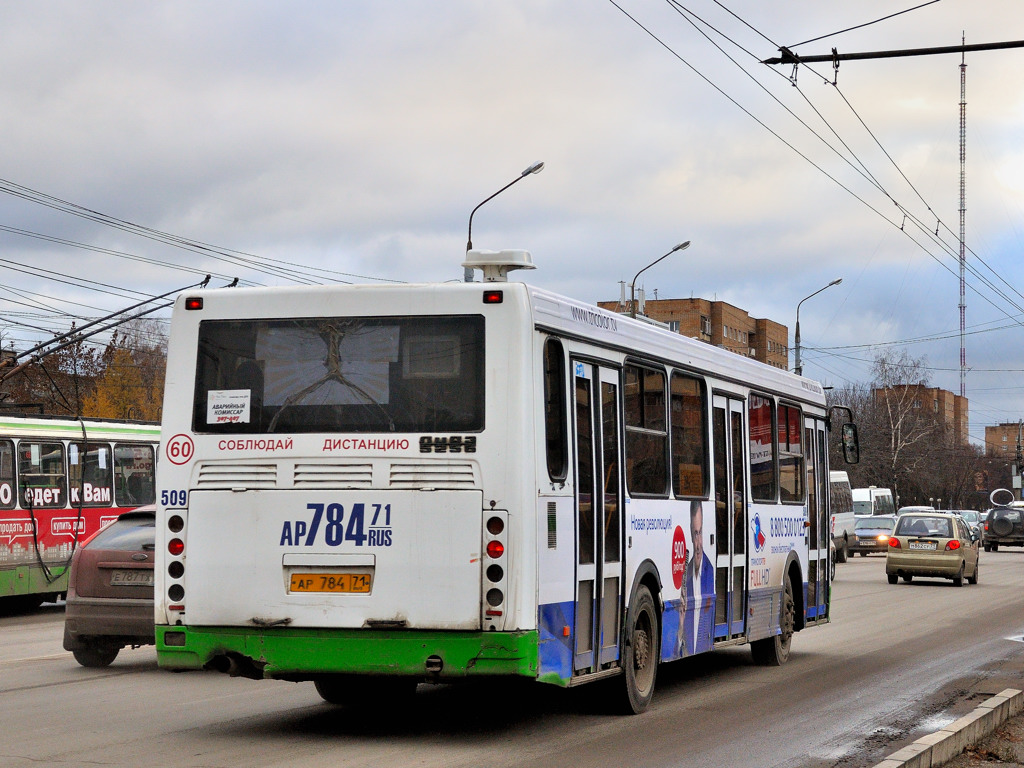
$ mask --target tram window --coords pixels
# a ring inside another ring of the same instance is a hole
[[[30,508],[58,508],[66,506],[67,498],[67,481],[64,458],[64,444],[57,442],[31,442],[23,441],[18,445],[19,461],[19,474],[23,506]]]
[[[548,474],[551,482],[564,482],[567,476],[568,456],[566,424],[565,381],[565,359],[561,341],[552,338],[545,342],[543,359],[544,371],[544,409],[546,437],[546,453]]]
[[[752,393],[749,400],[749,426],[750,466],[752,499],[760,501],[775,501],[777,484],[775,456],[775,444],[773,440],[773,426],[774,404],[769,398]]]
[[[667,460],[668,439],[665,410],[666,398],[666,378],[664,372],[628,365],[625,370],[625,389],[624,396],[627,478],[627,485],[631,493],[642,495],[656,495],[667,496],[668,483]]]
[[[68,445],[69,499],[72,506],[78,506],[79,502],[86,507],[98,507],[111,506],[113,499],[113,468],[109,445],[73,442]]]
[[[801,444],[803,418],[799,409],[794,406],[778,405],[778,439],[780,486],[780,497],[782,502],[802,502],[804,498],[804,481],[805,477],[804,460]]]
[[[706,400],[704,384],[699,379],[673,372],[671,379],[670,408],[671,445],[673,476],[673,489],[676,496],[707,496],[707,451]]]
[[[114,451],[115,458],[114,465],[115,494],[118,506],[132,507],[155,503],[154,462],[153,448],[148,445],[116,444]]]
[[[10,440],[0,440],[0,509],[14,509],[17,499],[14,464],[14,446]]]

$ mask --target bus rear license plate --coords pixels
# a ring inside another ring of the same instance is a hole
[[[937,542],[931,542],[913,541],[909,543],[909,549],[914,550],[937,550]]]
[[[370,593],[371,581],[371,574],[361,573],[340,573],[334,574],[312,573],[293,573],[290,577],[290,583],[289,592],[297,593]]]
[[[136,569],[121,569],[112,571],[110,578],[110,586],[145,586],[152,587],[154,584],[154,574],[152,570]]]

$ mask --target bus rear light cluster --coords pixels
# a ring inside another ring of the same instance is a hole
[[[182,603],[185,595],[185,589],[181,581],[185,572],[184,554],[185,548],[183,533],[185,526],[185,520],[181,514],[172,514],[167,520],[167,528],[170,533],[175,535],[167,542],[167,551],[169,558],[166,569],[168,580],[166,595],[170,603],[167,609],[175,611],[184,611],[185,607]]]
[[[482,603],[483,623],[485,629],[496,630],[500,628],[498,623],[505,612],[508,561],[507,552],[507,513],[491,511],[485,521],[483,533],[483,569],[481,591],[483,598]]]

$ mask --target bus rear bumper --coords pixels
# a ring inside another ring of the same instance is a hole
[[[176,671],[212,669],[243,677],[297,680],[308,680],[327,674],[349,674],[375,676],[401,676],[440,681],[471,677],[496,676],[537,678],[538,672],[538,637],[536,631],[510,632],[475,632],[344,630],[279,628],[156,626],[157,661],[162,668]]]

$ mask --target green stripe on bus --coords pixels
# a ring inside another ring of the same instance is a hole
[[[44,594],[63,593],[67,591],[68,575],[63,563],[57,564],[49,563],[50,574],[54,581],[49,583],[42,568],[37,565],[21,565],[0,569],[0,598],[36,594]]]
[[[457,632],[402,630],[391,631],[283,628],[261,629],[172,626],[156,626],[158,664],[162,667],[174,670],[201,669],[218,656],[237,655],[261,668],[264,678],[299,677],[337,673],[426,677],[427,657],[438,656],[444,662],[438,680],[483,676],[510,676],[536,678],[538,671],[538,633],[534,631],[512,632]]]
[[[59,424],[12,422],[0,420],[0,434],[23,435],[39,433],[57,433],[82,436],[82,427],[78,424]],[[160,427],[147,427],[141,426],[137,428],[120,426],[105,426],[86,423],[85,433],[91,437],[102,436],[114,436],[126,438],[144,438],[158,441],[160,434]]]

